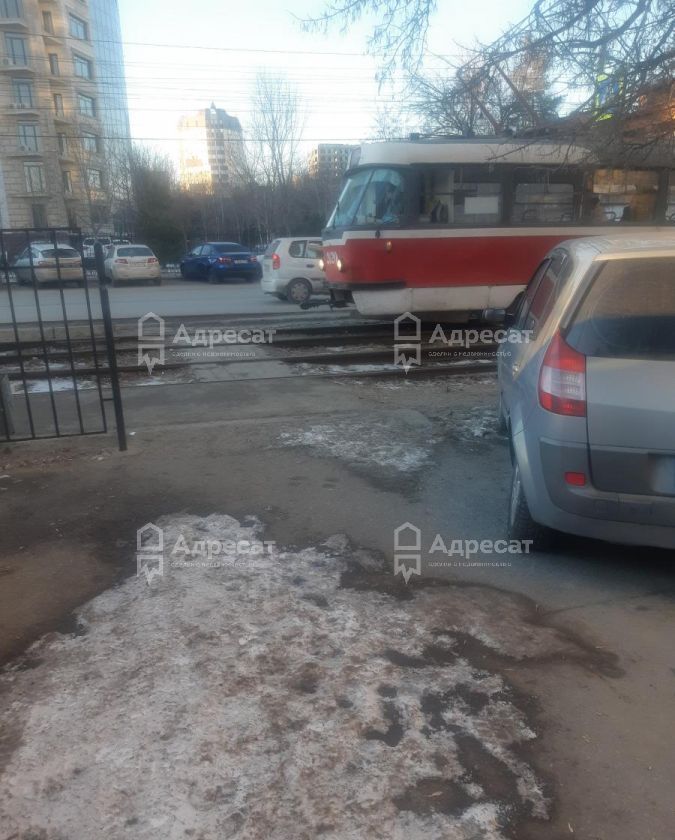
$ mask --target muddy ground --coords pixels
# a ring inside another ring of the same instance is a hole
[[[487,377],[428,380],[302,381],[129,389],[125,396],[131,448],[121,455],[110,438],[15,445],[0,456],[2,559],[0,563],[0,644],[6,667],[2,680],[3,837],[296,837],[360,837],[671,838],[675,832],[671,790],[675,769],[672,741],[674,578],[669,554],[564,538],[551,554],[509,556],[507,565],[439,565],[427,550],[434,536],[479,540],[503,538],[509,471],[507,445],[494,430],[495,381]],[[265,568],[237,565],[176,570],[149,583],[136,576],[136,530],[149,521],[174,529],[255,529],[276,548]],[[415,523],[424,533],[423,573],[406,584],[393,574],[393,531],[404,522]]]

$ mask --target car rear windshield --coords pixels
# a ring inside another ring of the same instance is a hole
[[[79,258],[80,256],[79,252],[73,249],[67,248],[59,248],[57,249],[48,249],[41,251],[41,256],[44,258],[50,258],[54,259],[55,257],[72,259],[73,258]]]
[[[212,246],[215,252],[219,254],[246,251],[246,249],[241,245],[237,243],[217,243]]]
[[[279,246],[280,240],[278,239],[271,242],[264,253],[264,256],[272,256]]]
[[[154,256],[152,250],[146,246],[132,246],[128,247],[117,247],[117,255],[121,257],[129,257]]]
[[[571,347],[588,356],[615,358],[675,358],[675,257],[656,257],[644,259],[624,259],[607,261],[600,269],[578,310],[566,338]]]

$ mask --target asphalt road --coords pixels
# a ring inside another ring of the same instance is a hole
[[[112,318],[138,318],[151,311],[162,317],[203,315],[221,315],[299,313],[299,307],[262,293],[258,282],[248,283],[241,281],[215,285],[197,281],[188,281],[172,276],[166,278],[161,286],[122,286],[109,289]],[[18,323],[28,323],[37,321],[37,309],[33,289],[12,285],[12,298]],[[39,288],[39,305],[43,321],[60,321],[64,317],[59,289],[45,287]],[[87,319],[87,297],[83,289],[67,288],[63,292],[67,314],[70,321]],[[10,301],[6,285],[0,288],[0,324],[11,323]],[[89,285],[89,296],[93,318],[101,318],[99,294],[94,284]],[[327,307],[315,311],[329,313]]]

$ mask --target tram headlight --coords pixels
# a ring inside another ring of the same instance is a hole
[[[319,270],[324,271],[325,269],[325,262],[323,258],[320,258],[318,262],[318,264]]]
[[[340,258],[338,258],[336,262],[336,267],[339,272],[343,272],[345,268],[344,264]]]

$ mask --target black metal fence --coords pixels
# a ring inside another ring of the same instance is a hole
[[[106,433],[109,429],[106,402],[114,403],[118,439],[121,450],[126,448],[124,424],[108,294],[101,271],[88,271],[84,266],[81,231],[65,228],[0,230],[0,440],[13,441]],[[102,262],[99,245],[99,267]]]

